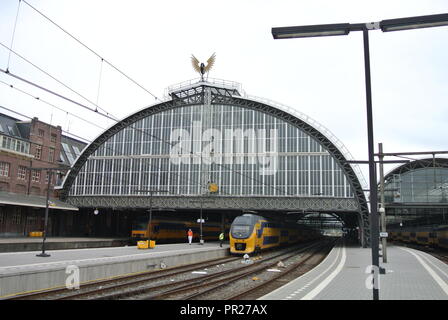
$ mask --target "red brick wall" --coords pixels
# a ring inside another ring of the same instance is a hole
[[[41,148],[41,155],[40,159],[32,159],[9,152],[0,151],[0,161],[9,163],[10,165],[8,178],[0,176],[0,190],[3,191],[24,194],[30,194],[46,196],[47,183],[46,179],[47,171],[43,170],[41,172],[39,182],[33,182],[31,178],[32,174],[28,170],[24,181],[18,178],[18,174],[19,166],[38,168],[46,168],[57,167],[60,158],[61,146],[61,136],[62,130],[60,126],[51,126],[34,118],[31,123],[29,141],[31,142],[30,151],[31,155],[36,155],[36,151],[39,145]],[[50,153],[50,148],[54,150],[53,159],[49,159]],[[53,187],[55,180],[55,171],[53,171],[52,179]],[[55,141],[52,141],[51,134],[55,135]],[[40,129],[43,134],[43,135],[38,134]],[[51,196],[55,196],[54,191]]]
[[[0,183],[1,191],[3,191],[22,194],[27,192],[29,178],[27,173],[25,180],[18,179],[18,170],[19,166],[30,167],[32,163],[30,159],[26,157],[21,156],[11,153],[0,151],[0,162],[6,162],[10,164],[8,177],[0,176]]]

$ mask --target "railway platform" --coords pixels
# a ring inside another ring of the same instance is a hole
[[[260,300],[372,300],[373,292],[371,285],[371,249],[344,245],[340,242],[318,266],[304,275],[260,298]],[[393,245],[388,247],[388,263],[383,263],[380,257],[380,267],[385,268],[385,273],[379,275],[379,300],[448,300],[448,265],[428,254],[418,250]]]
[[[69,276],[75,274],[74,270],[78,272],[80,285],[87,282],[165,268],[220,258],[229,255],[229,245],[225,243],[221,249],[218,242],[207,242],[201,245],[194,243],[190,246],[188,243],[156,245],[154,249],[138,249],[136,245],[131,246],[61,250],[46,250],[50,257],[39,257],[35,256],[41,251],[0,253],[0,299],[20,294],[42,290],[64,287]]]
[[[45,244],[47,250],[77,249],[84,248],[116,247],[123,246],[129,243],[129,238],[107,238],[85,237],[47,237]],[[10,252],[33,251],[41,250],[42,244],[42,237],[10,237],[6,238],[0,238],[0,252]]]

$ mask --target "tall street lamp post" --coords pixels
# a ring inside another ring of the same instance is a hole
[[[52,178],[52,174],[54,170],[60,171],[69,170],[68,168],[64,168],[62,165],[61,167],[45,168],[36,168],[32,167],[26,168],[31,171],[47,171],[48,173],[48,180],[46,198],[45,214],[44,227],[43,236],[42,247],[42,251],[41,253],[36,255],[36,256],[41,257],[50,257],[50,254],[45,253],[45,244],[47,235],[48,221],[49,210],[50,194],[50,190]]]
[[[349,23],[285,27],[272,28],[272,34],[275,39],[299,38],[328,36],[347,35],[352,31],[363,31],[364,54],[366,97],[367,126],[368,136],[368,156],[370,188],[370,203],[372,263],[374,272],[373,295],[374,301],[379,299],[378,281],[379,265],[379,232],[377,188],[377,184],[374,155],[374,146],[371,85],[369,44],[368,31],[380,29],[384,32],[405,30],[431,27],[444,26],[448,25],[448,14],[433,15],[403,18],[397,19],[383,20],[379,22],[351,24]]]
[[[47,188],[46,199],[45,218],[44,223],[43,242],[42,243],[42,251],[41,253],[36,255],[36,256],[41,257],[49,257],[50,255],[46,253],[45,252],[45,243],[47,235],[48,218],[49,210],[49,202],[50,188],[52,176],[52,170],[50,170],[49,173]]]

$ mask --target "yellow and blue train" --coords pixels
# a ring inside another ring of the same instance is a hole
[[[406,243],[414,243],[427,246],[439,247],[440,248],[448,249],[448,226],[441,226],[436,228],[424,228],[402,229],[397,229],[389,231],[389,239],[393,241],[398,241]]]
[[[185,220],[177,220],[166,218],[160,218],[152,219],[150,225],[147,216],[143,216],[138,218],[133,222],[131,234],[131,239],[134,241],[151,238],[157,242],[166,243],[187,242],[187,232],[190,228],[193,232],[193,242],[199,241],[200,237],[200,227],[199,223]],[[202,240],[217,241],[222,227],[221,223],[217,222],[212,222],[206,221],[202,227]],[[229,231],[229,223],[224,224],[224,234],[228,235]],[[224,239],[228,239],[227,235]]]
[[[230,252],[233,254],[249,254],[263,250],[285,245],[313,240],[320,236],[320,232],[296,225],[291,224],[287,225],[282,223],[271,221],[261,216],[250,214],[244,214],[235,218],[231,226],[229,235],[230,243]]]

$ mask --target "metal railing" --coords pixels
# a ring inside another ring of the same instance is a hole
[[[240,83],[232,81],[221,79],[211,78],[207,78],[202,81],[201,78],[197,78],[185,81],[170,86],[165,89],[164,98],[168,100],[170,99],[169,93],[184,90],[202,85],[216,86],[227,89],[236,90],[241,94],[241,96],[245,95],[245,94]]]

